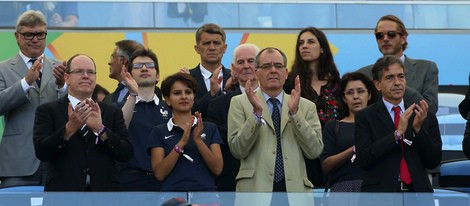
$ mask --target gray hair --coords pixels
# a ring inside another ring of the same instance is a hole
[[[236,60],[236,55],[240,49],[245,48],[251,48],[255,50],[255,54],[257,55],[260,51],[260,48],[254,44],[250,43],[243,43],[245,44],[241,44],[235,48],[232,56],[232,64],[236,64],[237,58]]]
[[[19,16],[17,22],[16,27],[16,31],[19,32],[22,27],[25,26],[29,27],[38,26],[46,26],[47,28],[47,23],[44,15],[41,11],[29,10]]]

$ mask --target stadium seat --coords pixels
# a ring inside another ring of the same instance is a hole
[[[458,159],[450,161],[441,163],[440,173],[439,178],[439,188],[446,188],[454,190],[462,191],[470,194],[470,160],[466,159]]]
[[[9,187],[0,189],[0,193],[3,192],[43,192],[44,190],[44,186],[15,186],[13,187]]]

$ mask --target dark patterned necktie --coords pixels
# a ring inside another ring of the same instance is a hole
[[[404,157],[404,145],[403,138],[400,142],[402,153],[400,163],[400,176],[401,180],[407,184],[411,183],[411,178],[408,167],[406,161]],[[401,110],[399,106],[395,106],[394,108],[393,106],[394,116],[394,120],[395,126],[397,129],[399,124],[400,118],[400,112]]]
[[[41,81],[42,73],[43,72],[39,71],[39,76],[36,80],[36,82],[39,88],[40,88],[41,85]],[[33,65],[37,59],[36,58],[32,58],[27,62],[31,62],[32,64]]]
[[[273,110],[271,115],[275,129],[276,134],[277,150],[276,155],[275,168],[274,181],[277,183],[283,179],[284,177],[284,169],[282,155],[281,141],[280,126],[281,118],[279,109],[278,104],[278,100],[274,98],[270,98],[269,100],[272,104],[273,106]]]

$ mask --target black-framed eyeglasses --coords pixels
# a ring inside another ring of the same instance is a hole
[[[377,40],[378,39],[383,39],[386,34],[389,38],[394,38],[398,35],[396,34],[401,35],[402,35],[402,33],[397,31],[389,31],[385,33],[383,32],[376,32],[374,33]]]
[[[133,69],[139,69],[143,68],[144,64],[147,69],[154,69],[155,67],[155,63],[153,62],[149,62],[145,63],[134,63],[133,65]]]
[[[21,32],[17,32],[20,34],[24,37],[24,39],[28,40],[32,40],[35,37],[37,37],[38,40],[42,40],[46,38],[47,34],[47,32],[39,32],[35,33],[27,32],[23,33]]]
[[[271,69],[273,67],[276,69],[284,69],[285,67],[285,65],[281,63],[275,63],[273,64],[267,64],[259,65],[258,68],[266,70],[267,69]]]
[[[73,70],[66,73],[71,74],[75,74],[81,76],[85,76],[85,74],[89,76],[95,76],[97,72],[93,70],[89,70],[77,69],[78,70]]]

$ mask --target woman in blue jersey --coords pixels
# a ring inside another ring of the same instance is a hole
[[[195,100],[196,82],[189,74],[177,73],[166,78],[162,83],[161,88],[163,96],[167,105],[173,111],[173,116],[167,124],[162,124],[154,127],[150,136],[149,151],[151,155],[152,167],[154,173],[157,179],[162,182],[161,191],[216,191],[216,176],[221,173],[223,166],[223,161],[220,146],[223,143],[215,123],[202,122],[201,114],[197,111],[193,115],[191,110]]]

